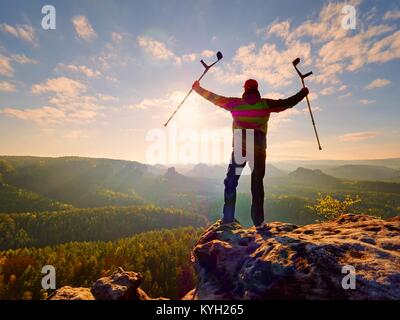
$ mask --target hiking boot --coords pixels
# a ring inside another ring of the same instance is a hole
[[[266,228],[267,226],[267,225],[264,221],[263,223],[259,224],[261,225],[255,226],[256,230],[261,230]]]
[[[219,227],[224,229],[226,228],[230,229],[234,229],[241,228],[242,227],[239,221],[235,219],[231,222],[224,222],[221,218]]]

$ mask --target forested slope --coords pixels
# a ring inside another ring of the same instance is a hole
[[[22,247],[41,246],[51,245],[73,241],[103,241],[114,240],[151,230],[166,228],[168,229],[186,226],[202,227],[206,225],[206,219],[202,216],[192,214],[176,209],[161,208],[150,205],[145,206],[113,207],[86,209],[74,209],[52,212],[5,214],[0,214],[0,250]]]
[[[0,252],[0,299],[41,299],[46,296],[41,287],[42,274],[41,270],[44,265],[51,265],[55,267],[56,273],[57,288],[67,285],[74,286],[90,286],[93,281],[104,275],[114,271],[116,267],[122,267],[126,270],[134,270],[143,274],[144,278],[143,289],[153,296],[165,296],[178,299],[194,286],[194,273],[189,262],[191,249],[203,230],[190,227],[170,230],[151,231],[113,242],[75,242],[51,247],[39,248],[29,248],[4,251]]]

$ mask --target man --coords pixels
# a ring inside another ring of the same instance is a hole
[[[246,150],[246,141],[244,131],[251,129],[254,133],[253,158],[249,163],[251,170],[251,190],[252,194],[251,217],[253,222],[256,227],[262,227],[264,220],[264,193],[263,180],[265,173],[266,149],[266,137],[270,113],[283,111],[294,106],[307,96],[309,92],[307,88],[303,88],[295,95],[286,99],[273,100],[273,99],[262,98],[258,90],[258,85],[257,81],[253,79],[248,79],[244,85],[244,92],[241,98],[236,98],[224,97],[213,93],[201,87],[199,82],[195,81],[192,87],[198,94],[214,104],[231,112],[233,119],[233,129],[242,131],[242,141],[241,150]],[[232,152],[231,162],[228,168],[227,175],[224,181],[225,188],[224,195],[223,223],[228,224],[234,222],[234,218],[236,197],[236,190],[241,171],[245,166],[247,162],[239,163],[235,161],[234,152]]]

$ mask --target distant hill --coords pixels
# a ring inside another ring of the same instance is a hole
[[[360,160],[297,160],[277,161],[272,163],[281,169],[286,170],[292,171],[299,167],[303,167],[311,169],[324,169],[328,167],[333,167],[349,165],[362,165],[383,166],[394,169],[400,169],[400,158],[391,158],[387,159],[382,159]]]
[[[346,179],[361,180],[366,180],[383,181],[392,180],[400,177],[400,171],[395,169],[389,168],[384,166],[366,165],[342,165],[344,166],[334,167],[323,169],[324,172],[335,177]]]
[[[216,178],[218,179],[226,175],[227,169],[226,167],[219,165],[211,165],[200,163],[195,165],[194,164],[193,168],[186,173],[189,176],[195,177],[210,178]]]
[[[267,177],[278,177],[285,176],[289,173],[287,171],[279,169],[279,168],[271,164],[267,163],[266,174]]]
[[[84,158],[76,157],[47,158],[33,157],[0,157],[0,171],[3,181],[9,185],[35,193],[47,198],[79,207],[89,207],[111,205],[141,205],[147,202],[136,192],[135,188],[147,171],[147,166],[137,162],[118,160]]]
[[[170,167],[164,175],[162,181],[159,182],[159,187],[162,189],[168,190],[169,193],[187,193],[197,195],[208,195],[213,194],[217,191],[216,188],[217,186],[214,181],[210,180],[209,176],[205,175],[202,177],[192,177],[181,174],[176,171],[175,167]]]
[[[196,211],[206,197],[214,196],[218,188],[214,181],[202,178],[187,177],[174,170],[161,165],[152,166],[133,161],[74,157],[49,158],[33,157],[5,157],[0,157],[0,180],[10,186],[28,191],[54,201],[64,203],[81,208],[109,206],[123,206],[140,205],[152,203],[162,206],[172,206],[178,208],[186,208]],[[30,208],[25,206],[24,210],[34,210],[35,206]],[[51,210],[50,206],[42,210]]]
[[[318,169],[313,170],[304,168],[299,166],[294,172],[289,173],[288,178],[290,182],[306,185],[320,186],[330,186],[340,184],[340,180],[324,173]]]
[[[355,163],[374,165],[383,166],[384,166],[392,168],[400,169],[400,158],[390,158],[388,159],[384,159],[366,160],[360,160]]]

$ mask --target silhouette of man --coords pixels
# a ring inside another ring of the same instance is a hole
[[[242,131],[241,147],[242,151],[246,149],[246,136],[245,131],[250,129],[254,132],[253,153],[253,159],[250,159],[249,164],[251,171],[251,191],[252,195],[251,216],[253,222],[256,227],[262,227],[264,220],[264,193],[263,180],[265,173],[266,149],[266,137],[268,126],[268,121],[272,112],[280,112],[285,110],[294,106],[307,96],[309,92],[307,88],[303,88],[296,94],[286,99],[273,100],[275,99],[262,98],[258,90],[258,85],[257,81],[253,79],[248,79],[244,85],[244,92],[241,98],[227,97],[221,96],[211,92],[201,87],[199,81],[194,82],[192,88],[201,96],[214,104],[231,112],[233,119],[233,129]],[[241,170],[246,166],[246,161],[238,164],[235,160],[235,152],[232,152],[231,161],[229,165],[224,183],[225,187],[224,194],[223,223],[228,224],[234,222],[235,207],[236,199],[236,190]],[[235,138],[236,134],[234,134],[233,144],[235,147]]]

